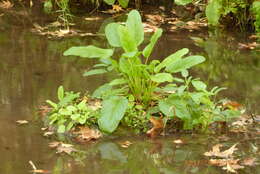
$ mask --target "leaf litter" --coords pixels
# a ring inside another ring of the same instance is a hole
[[[228,149],[223,151],[220,150],[221,146],[222,147],[224,146],[221,144],[217,144],[213,146],[211,151],[203,153],[205,154],[203,155],[210,157],[214,157],[211,159],[209,159],[208,163],[211,165],[215,166],[222,167],[222,169],[232,173],[237,173],[237,170],[245,168],[244,166],[255,166],[256,164],[256,158],[247,158],[242,161],[239,159],[234,159],[233,155],[235,154],[233,153],[239,149],[236,147],[238,143],[236,143]]]
[[[78,150],[74,148],[75,147],[71,144],[66,144],[62,142],[58,142],[57,141],[49,143],[49,147],[54,148],[56,148],[57,152],[55,153],[65,153],[69,155],[71,155],[72,152],[77,152]]]

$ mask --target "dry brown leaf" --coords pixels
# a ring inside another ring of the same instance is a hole
[[[112,10],[116,12],[118,12],[123,11],[122,7],[118,5],[112,5]]]
[[[13,4],[8,0],[0,2],[0,8],[4,9],[8,9],[12,8],[14,4]]]
[[[93,140],[99,139],[101,136],[102,138],[102,136],[101,132],[95,129],[92,129],[88,127],[85,127],[81,126],[80,128],[79,126],[79,131],[76,131],[73,133],[77,135],[77,138],[76,139],[81,142],[83,141],[86,142]]]
[[[216,166],[218,166],[222,167],[227,165],[228,162],[230,165],[234,165],[238,163],[239,159],[210,159],[209,162],[209,164]]]
[[[244,166],[242,166],[236,163],[237,164],[232,164],[231,162],[227,161],[227,165],[224,167],[222,167],[222,169],[227,170],[229,172],[233,173],[237,173],[237,171],[236,170],[244,168]]]
[[[158,136],[161,132],[163,128],[164,125],[163,122],[162,118],[158,118],[154,117],[151,116],[150,119],[150,121],[153,125],[152,129],[151,129],[147,131],[147,135],[153,138],[154,137]]]
[[[184,142],[180,139],[176,139],[178,140],[174,140],[173,143],[178,144],[183,144]]]
[[[74,148],[73,149],[73,145],[69,144],[62,144],[64,143],[60,144],[57,148],[57,152],[55,153],[64,153],[62,152],[69,154],[69,155],[73,152],[74,152],[78,151]]]
[[[53,142],[49,143],[49,147],[54,148],[58,147],[62,142],[54,141],[56,142]]]
[[[20,125],[26,124],[30,123],[26,120],[18,120],[15,122],[19,124]]]
[[[48,132],[44,132],[43,136],[48,137],[54,134],[54,132],[50,131],[46,131]]]
[[[243,160],[242,164],[248,166],[255,166],[256,164],[256,158],[247,158]]]
[[[228,101],[224,103],[223,106],[223,107],[228,108],[233,110],[237,110],[241,109],[242,105],[235,101]]]
[[[56,148],[57,152],[55,153],[60,153],[65,152],[63,153],[72,154],[70,153],[75,152],[77,151],[74,147],[73,149],[73,145],[69,144],[67,144],[60,142],[54,141],[56,142],[53,142],[49,143],[49,147],[54,148]]]
[[[235,144],[230,148],[226,150],[221,152],[220,149],[220,147],[224,146],[220,144],[216,144],[218,145],[213,146],[212,151],[206,152],[203,154],[206,156],[214,156],[223,158],[227,158],[231,157],[234,152],[235,151],[237,150],[236,145],[238,144]]]
[[[126,148],[127,148],[134,143],[130,142],[131,141],[123,141],[125,142],[121,142],[119,143],[121,147]]]

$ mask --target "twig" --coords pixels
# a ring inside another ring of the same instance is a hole
[[[37,170],[37,169],[33,162],[30,160],[29,163],[32,167],[34,171]]]

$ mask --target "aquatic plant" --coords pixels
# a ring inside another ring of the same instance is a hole
[[[127,116],[127,110],[141,110],[147,119],[152,115],[162,115],[167,120],[177,118],[183,121],[185,129],[191,129],[195,127],[201,127],[205,130],[212,122],[221,120],[225,121],[240,114],[223,108],[214,102],[214,96],[224,88],[215,87],[208,92],[207,85],[198,79],[194,79],[188,74],[188,69],[195,65],[202,63],[206,59],[202,56],[197,55],[184,57],[190,52],[186,47],[166,57],[163,61],[155,60],[149,61],[150,56],[156,43],[162,34],[162,30],[158,29],[152,36],[149,43],[141,52],[138,47],[143,43],[144,37],[144,31],[139,11],[133,10],[129,13],[125,24],[113,23],[108,24],[105,29],[105,34],[108,41],[112,48],[110,49],[99,48],[92,45],[88,46],[72,47],[63,53],[66,56],[79,56],[83,58],[96,58],[101,62],[95,65],[93,69],[84,73],[87,76],[113,72],[117,74],[117,78],[97,88],[91,96],[102,100],[102,106],[98,123],[99,128],[104,131],[109,133],[114,132],[125,115],[125,123],[133,127],[131,120],[131,116]],[[117,59],[113,52],[120,47],[123,52]],[[177,78],[175,73],[180,73],[184,78]],[[139,117],[144,120],[144,117]]]

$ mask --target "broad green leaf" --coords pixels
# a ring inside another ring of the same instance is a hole
[[[154,70],[155,72],[159,72],[159,71],[167,66],[167,65],[172,64],[188,53],[190,51],[186,48],[184,48],[182,49],[177,51],[166,58],[158,65],[156,66]]]
[[[189,112],[188,111],[187,104],[185,100],[177,96],[170,96],[170,97],[164,100],[159,101],[159,107],[161,111],[162,112],[167,116],[172,117],[176,116],[183,120],[187,120],[191,118],[191,116]]]
[[[115,1],[116,0],[105,0],[103,1],[109,5],[114,5]]]
[[[121,85],[126,83],[127,81],[125,79],[121,78],[122,79],[115,79],[110,82],[109,83],[110,86]]]
[[[126,52],[132,52],[137,51],[137,46],[133,36],[130,33],[127,27],[120,25],[117,30],[120,38],[121,45],[125,51]]]
[[[63,55],[66,56],[79,56],[85,58],[101,58],[106,59],[112,56],[113,54],[113,50],[111,49],[105,49],[99,48],[91,45],[89,46],[84,46],[72,47],[65,51]]]
[[[122,6],[124,8],[126,8],[128,6],[129,0],[118,0],[118,1],[121,7]]]
[[[92,96],[94,98],[102,98],[107,92],[112,90],[112,86],[111,86],[107,83],[103,85],[98,87],[93,93]]]
[[[202,101],[202,97],[203,97],[206,95],[202,92],[196,92],[194,93],[189,93],[189,94],[192,99],[196,104],[200,104]]]
[[[144,38],[144,30],[141,17],[138,11],[136,10],[132,10],[128,15],[127,21],[126,22],[126,26],[129,32],[131,37],[135,40],[136,46],[138,46],[143,42]]]
[[[192,0],[174,0],[174,1],[177,5],[181,5],[184,6],[192,2]]]
[[[129,63],[126,58],[120,58],[119,63],[119,67],[120,71],[124,73],[128,73],[129,71],[129,65],[130,67]]]
[[[162,29],[158,29],[153,35],[150,40],[150,42],[145,48],[142,53],[143,53],[143,56],[146,57],[146,58],[150,56],[153,49],[156,43],[161,36],[162,34]]]
[[[206,16],[208,20],[208,23],[211,25],[215,26],[219,24],[219,19],[221,15],[222,1],[223,0],[210,0],[208,3],[207,7],[206,8]]]
[[[151,80],[158,83],[168,82],[172,82],[173,80],[173,78],[171,74],[169,73],[158,73],[156,74],[152,76],[151,75]]]
[[[116,47],[121,47],[120,38],[118,32],[118,27],[121,25],[117,23],[112,23],[108,24],[105,28],[105,34],[108,41],[111,46]]]
[[[83,76],[88,76],[100,74],[106,73],[108,72],[104,69],[94,69],[89,71],[88,71],[83,74]]]
[[[128,101],[127,98],[120,96],[113,96],[108,99],[103,101],[102,103],[101,116],[98,120],[98,122],[99,128],[105,132],[111,133],[116,130],[116,129],[120,122],[123,117],[128,105]]]
[[[198,80],[194,80],[193,79],[192,84],[196,89],[201,91],[206,90],[207,86],[204,82]]]
[[[166,71],[173,73],[180,72],[186,69],[189,69],[191,67],[201,63],[205,61],[205,58],[202,56],[188,56],[187,58],[181,59],[178,60],[174,62],[167,65],[166,67]]]
[[[64,90],[63,86],[60,86],[58,89],[58,99],[61,101],[64,97]]]

